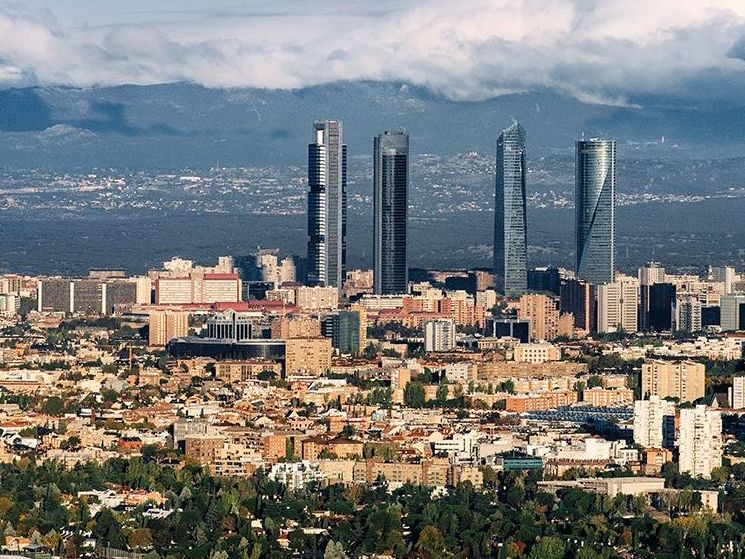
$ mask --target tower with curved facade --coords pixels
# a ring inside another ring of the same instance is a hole
[[[329,120],[314,122],[314,142],[308,146],[308,244],[307,251],[308,283],[312,285],[341,287],[343,282],[346,270],[347,168],[347,147],[343,142],[341,121]]]
[[[527,290],[527,230],[526,207],[526,172],[525,131],[517,122],[502,131],[497,142],[494,245],[494,271],[497,291],[509,297],[519,296]]]
[[[408,277],[407,256],[407,230],[409,163],[409,136],[405,130],[386,131],[374,139],[374,167],[373,171],[374,193],[374,291],[378,294],[401,294],[407,292]]]
[[[576,147],[576,171],[575,201],[576,223],[576,268],[578,277],[596,285],[614,282],[615,255],[616,147],[615,141],[599,139],[577,141]]]

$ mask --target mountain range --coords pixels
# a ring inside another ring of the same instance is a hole
[[[583,136],[613,137],[619,140],[619,157],[730,157],[744,153],[745,107],[700,106],[691,107],[673,98],[650,98],[635,106],[613,106],[585,103],[549,90],[501,96],[474,102],[454,101],[425,89],[398,82],[339,82],[296,90],[245,89],[211,89],[187,83],[89,88],[38,87],[0,90],[0,160],[4,166],[54,169],[108,167],[176,169],[223,166],[303,165],[314,119],[342,118],[351,157],[369,157],[372,147],[372,136],[387,128],[404,127],[411,133],[412,152],[448,155],[473,151],[492,153],[498,131],[518,119],[527,130],[529,151],[532,156],[554,153],[572,155],[573,141]]]

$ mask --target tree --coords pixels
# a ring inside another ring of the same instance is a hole
[[[425,387],[421,382],[415,381],[411,381],[404,387],[404,402],[407,407],[416,408],[422,408],[425,404]]]
[[[64,413],[64,403],[62,399],[58,396],[50,396],[44,403],[42,407],[42,411],[47,415],[56,416],[62,416]]]
[[[509,380],[502,382],[500,385],[500,390],[509,394],[515,394],[515,385],[514,381],[510,380]]]
[[[443,535],[437,528],[431,525],[427,525],[421,532],[415,547],[415,556],[419,559],[437,559],[441,558],[445,550],[445,544]]]
[[[345,424],[340,433],[341,436],[347,438],[353,437],[357,435],[357,431],[355,427],[349,424]]]
[[[130,532],[127,540],[130,548],[136,551],[148,550],[148,549],[152,548],[153,542],[151,531],[146,528],[138,528]]]
[[[263,370],[265,371],[261,371],[257,376],[258,381],[265,381],[263,382],[275,380],[277,376],[275,372],[271,370]]]
[[[59,547],[61,542],[61,538],[57,532],[52,528],[42,539],[42,545],[53,552],[57,551]]]
[[[81,445],[81,441],[80,437],[76,435],[72,435],[67,439],[60,444],[60,448],[64,450],[70,450],[74,451],[79,449]]]
[[[294,460],[295,453],[294,442],[291,436],[286,438],[285,445],[285,461],[290,462]]]
[[[341,542],[335,542],[330,539],[325,549],[323,559],[346,559],[346,554],[345,554],[343,546]]]
[[[563,559],[565,552],[565,546],[564,541],[556,537],[546,536],[540,539],[534,546],[529,555],[529,559]]]
[[[436,393],[436,399],[437,403],[441,405],[445,403],[447,400],[449,392],[448,384],[443,383],[438,386]]]
[[[377,349],[375,345],[371,342],[364,348],[363,355],[366,360],[374,360],[377,356]]]
[[[602,387],[603,383],[602,382],[602,378],[598,375],[590,375],[587,380],[587,388],[589,389],[597,387]]]

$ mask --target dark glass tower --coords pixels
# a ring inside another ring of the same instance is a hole
[[[526,171],[525,134],[523,129],[517,122],[502,131],[497,142],[494,245],[494,271],[497,291],[509,297],[519,296],[527,290],[527,237],[526,214]]]
[[[347,172],[347,151],[342,138],[342,121],[319,121],[314,124],[314,142],[308,146],[308,250],[307,255],[308,283],[312,285],[341,287],[346,273],[346,242],[347,196],[346,192]]]
[[[594,139],[578,141],[576,145],[576,186],[575,190],[576,222],[576,257],[578,277],[596,285],[613,282],[615,265],[615,209],[616,187],[616,141]]]
[[[408,281],[407,252],[407,225],[409,166],[409,137],[405,130],[386,131],[374,139],[374,289],[376,294],[395,294],[406,293]]]

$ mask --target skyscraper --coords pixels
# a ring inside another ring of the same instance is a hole
[[[309,184],[308,205],[308,282],[313,285],[341,287],[346,269],[346,241],[347,197],[346,191],[347,171],[347,149],[343,141],[341,121],[318,121],[314,124],[315,140],[308,146],[308,180]]]
[[[408,163],[409,137],[405,130],[386,131],[374,139],[374,291],[378,294],[395,294],[406,293],[408,281],[407,254],[407,220],[409,168]]]
[[[516,122],[501,132],[497,142],[497,151],[495,207],[494,256],[494,269],[497,291],[511,297],[519,296],[527,290],[527,240],[526,217],[526,171],[525,134],[523,128]]]
[[[614,279],[615,257],[615,208],[616,186],[616,141],[593,139],[585,141],[578,141],[576,145],[576,186],[575,191],[577,276],[594,284],[611,283]]]

